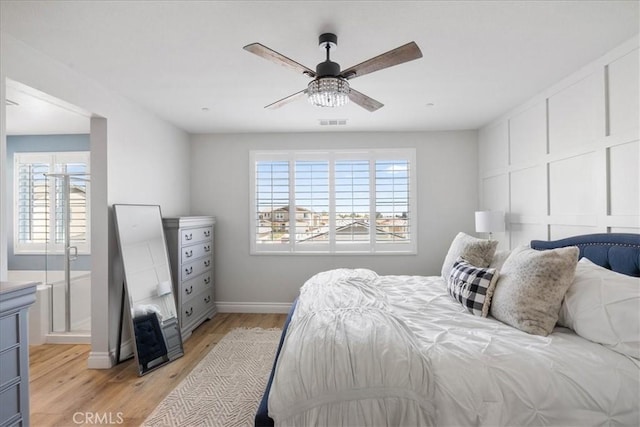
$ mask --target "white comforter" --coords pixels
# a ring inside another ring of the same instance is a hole
[[[440,277],[404,276],[380,276],[369,270],[340,269],[317,274],[304,284],[279,358],[269,398],[269,414],[278,426],[429,426],[607,425],[640,426],[640,365],[638,361],[581,338],[566,328],[558,328],[548,337],[533,336],[489,318],[481,318],[469,314],[447,294],[444,282]]]

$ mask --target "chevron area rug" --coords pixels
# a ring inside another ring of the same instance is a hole
[[[222,338],[218,343],[180,384],[160,403],[142,425],[148,427],[179,427],[190,426],[207,427],[254,426],[254,417],[266,386],[281,333],[279,329],[255,329],[234,329]]]

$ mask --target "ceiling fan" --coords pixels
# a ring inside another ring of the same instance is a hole
[[[318,64],[315,71],[259,43],[253,43],[243,47],[244,49],[263,58],[286,67],[297,73],[301,73],[313,79],[308,85],[307,88],[279,100],[264,107],[267,108],[278,108],[306,95],[310,103],[324,107],[336,107],[346,104],[349,100],[371,112],[375,111],[382,107],[382,103],[351,88],[348,80],[377,71],[420,58],[422,57],[422,53],[415,42],[411,42],[341,71],[340,65],[330,60],[330,50],[337,47],[337,36],[332,33],[324,33],[319,36],[319,47],[326,49],[326,60]]]

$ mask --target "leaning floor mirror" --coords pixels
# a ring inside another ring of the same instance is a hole
[[[139,205],[115,204],[113,208],[119,246],[124,272],[125,292],[129,300],[123,299],[123,309],[128,305],[131,319],[130,323],[139,375],[143,375],[183,355],[184,351],[178,322],[169,261],[159,205]]]

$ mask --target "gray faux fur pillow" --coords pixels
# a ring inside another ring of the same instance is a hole
[[[488,267],[491,262],[499,241],[480,239],[468,235],[460,231],[454,239],[451,244],[442,266],[441,274],[445,281],[448,281],[451,270],[458,257],[462,257],[471,264],[476,267],[484,268]]]
[[[573,280],[580,250],[576,247],[570,247],[539,251],[524,246],[514,249],[502,266],[499,279],[492,300],[490,312],[493,317],[505,323],[531,334],[546,336],[551,333],[557,321],[562,301]]]

